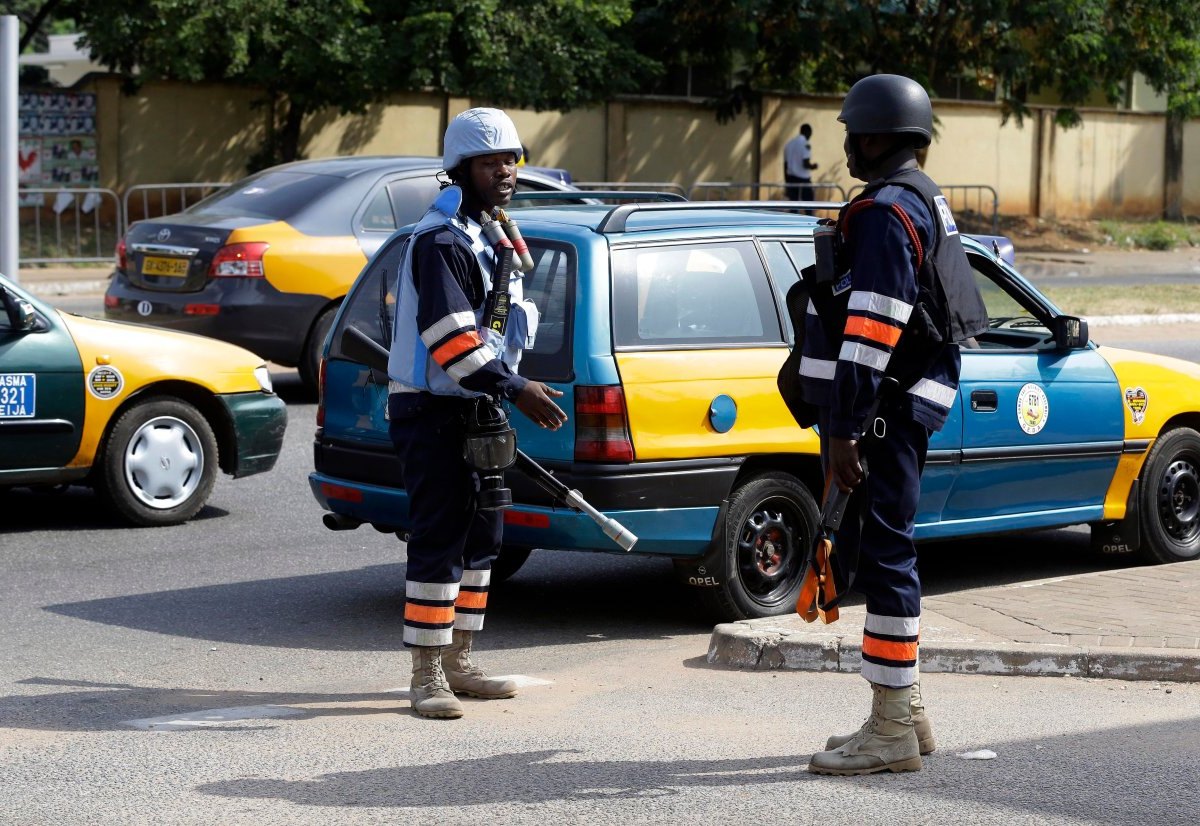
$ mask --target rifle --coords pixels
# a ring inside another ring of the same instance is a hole
[[[845,591],[839,593],[833,568],[833,536],[840,527],[850,498],[854,491],[841,491],[830,478],[826,480],[826,487],[819,526],[806,563],[806,569],[797,601],[796,612],[807,622],[812,622],[819,618],[825,625],[834,622],[839,618],[838,604],[854,582],[857,566],[857,558],[849,574]],[[882,438],[885,434],[886,423],[878,414],[881,401],[899,385],[895,378],[885,377],[865,417],[862,435],[858,441],[860,452],[859,460],[863,473],[860,487],[866,484],[869,472],[868,462],[861,448],[870,438]]]

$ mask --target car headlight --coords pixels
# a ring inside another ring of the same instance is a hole
[[[254,376],[263,392],[270,393],[274,391],[270,374],[265,364],[254,369]]]

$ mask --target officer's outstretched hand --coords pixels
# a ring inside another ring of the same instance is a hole
[[[848,492],[862,482],[863,473],[859,458],[856,440],[832,437],[829,441],[829,469],[834,483],[840,491]]]
[[[516,407],[526,416],[543,428],[557,430],[567,419],[565,412],[553,401],[552,397],[561,397],[564,393],[541,382],[530,380],[515,400]]]

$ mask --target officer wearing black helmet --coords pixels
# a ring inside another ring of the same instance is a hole
[[[917,164],[916,152],[932,141],[932,109],[926,90],[914,80],[896,75],[873,75],[857,82],[845,97],[839,119],[846,126],[845,151],[850,174],[868,185],[839,213],[832,259],[817,269],[833,274],[827,283],[812,285],[800,370],[803,399],[816,407],[828,484],[855,494],[833,544],[842,582],[849,580],[849,560],[858,559],[854,586],[866,599],[861,671],[874,690],[870,717],[856,733],[828,738],[825,751],[814,754],[808,768],[815,773],[849,775],[921,769],[921,755],[934,751],[934,740],[920,694],[918,663],[920,588],[912,533],[930,433],[940,429],[956,399],[960,363],[958,343],[987,329],[987,316],[946,198]],[[867,422],[868,410],[879,396],[878,413]]]

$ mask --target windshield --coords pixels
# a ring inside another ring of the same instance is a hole
[[[265,173],[245,179],[205,199],[186,211],[191,214],[212,214],[246,216],[286,221],[343,181],[340,177],[282,170]]]

